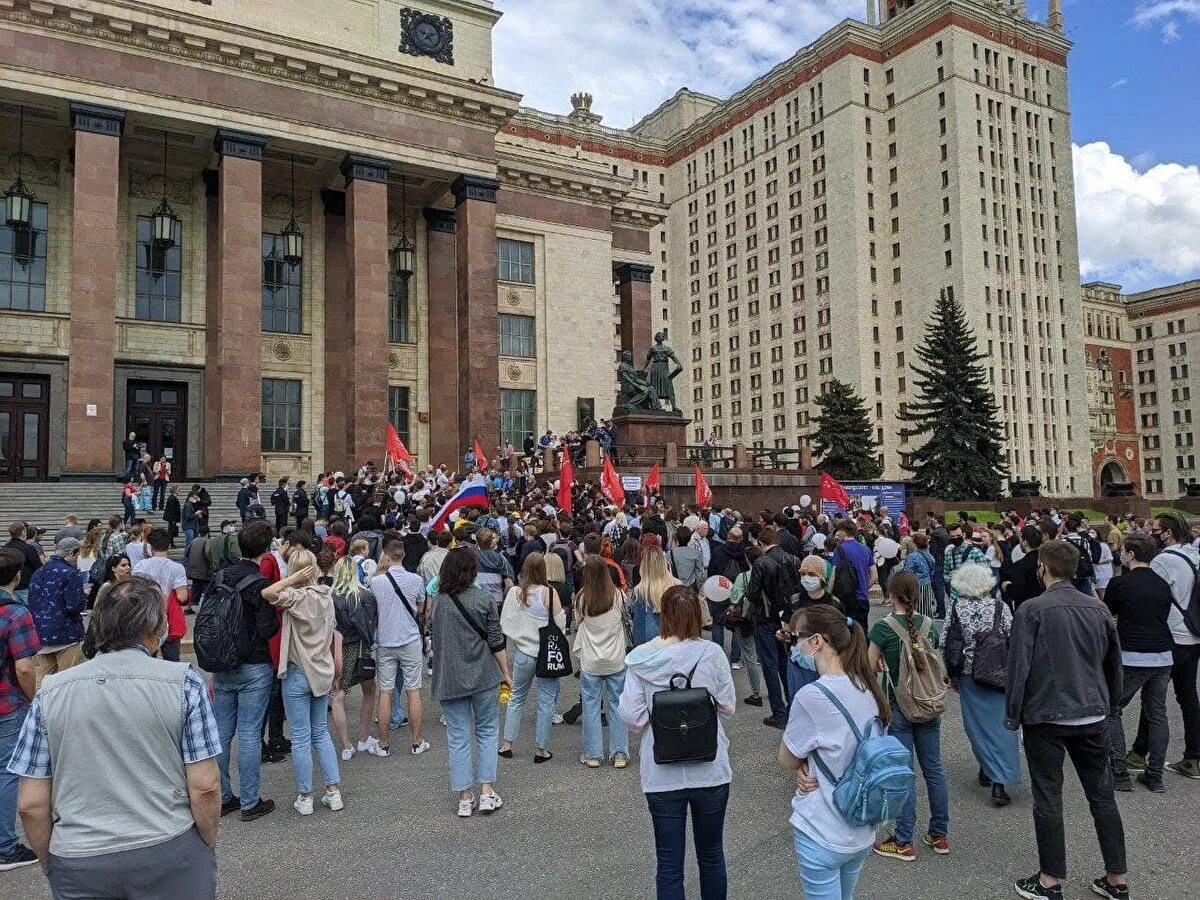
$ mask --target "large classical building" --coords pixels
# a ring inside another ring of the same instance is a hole
[[[467,443],[575,427],[580,418],[612,408],[615,350],[630,349],[641,362],[656,330],[665,330],[686,368],[676,387],[694,441],[713,430],[722,442],[794,448],[807,432],[822,385],[835,376],[856,386],[872,411],[888,476],[904,475],[897,415],[913,395],[915,355],[936,296],[946,290],[962,301],[989,362],[1015,477],[1040,479],[1047,494],[1086,494],[1092,481],[1071,164],[1065,40],[1058,0],[1044,25],[1007,0],[887,0],[867,3],[865,21],[845,21],[725,101],[683,89],[631,129],[606,128],[581,92],[566,116],[519,108],[519,96],[493,85],[491,39],[498,12],[478,0],[195,0],[0,0],[0,186],[22,182],[9,207],[26,215],[0,232],[0,477],[78,477],[120,470],[122,437],[130,430],[190,477],[237,475],[255,469],[299,475],[381,456],[388,417],[422,461],[452,461]]]
[[[1082,285],[1085,342],[1086,390],[1089,418],[1094,495],[1102,496],[1108,485],[1134,485],[1135,493],[1141,493],[1141,459],[1134,382],[1132,338],[1125,302],[1119,285],[1095,282]]]

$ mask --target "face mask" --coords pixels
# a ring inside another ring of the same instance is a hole
[[[801,578],[802,585],[806,591],[815,591],[822,585],[822,580],[818,577],[807,575],[803,575]]]
[[[961,537],[953,537],[949,540],[951,544],[956,547],[961,547],[964,542],[964,538],[960,536]]]
[[[817,671],[814,657],[803,653],[801,648],[812,639],[809,638],[796,644],[790,651],[790,659],[798,665],[802,669],[810,671]]]
[[[169,627],[168,629],[163,631],[163,632],[160,636],[158,643],[159,651],[165,645],[169,632]]]

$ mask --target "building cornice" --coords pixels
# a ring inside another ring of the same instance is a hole
[[[113,0],[86,10],[54,0],[0,0],[0,24],[116,48],[137,55],[151,55],[262,80],[269,80],[396,106],[459,123],[465,122],[496,131],[517,112],[520,94],[346,51],[331,54],[327,49],[288,37],[217,24],[211,19],[162,7],[150,18],[144,4]]]
[[[504,184],[532,193],[569,200],[611,206],[625,199],[631,190],[631,180],[608,175],[604,166],[585,160],[544,153],[533,154],[517,145],[501,142],[497,147],[497,171]]]

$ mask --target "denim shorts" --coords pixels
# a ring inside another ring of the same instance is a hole
[[[375,654],[377,687],[383,691],[390,691],[395,689],[398,674],[402,676],[403,688],[408,691],[416,691],[421,689],[424,669],[423,642],[419,639],[400,647],[375,647]]]

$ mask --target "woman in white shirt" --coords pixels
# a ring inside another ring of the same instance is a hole
[[[608,566],[600,556],[589,554],[584,564],[580,591],[573,604],[577,626],[573,648],[579,660],[583,717],[583,753],[580,762],[590,768],[600,768],[603,757],[602,699],[607,693],[610,712],[614,712],[624,687],[626,642],[627,636],[625,622],[629,615],[624,594],[614,585],[608,573]],[[628,732],[620,716],[609,715],[609,756],[615,768],[625,769],[628,759]]]
[[[657,860],[657,895],[661,898],[683,897],[688,809],[692,816],[701,894],[707,900],[723,900],[727,895],[727,877],[723,847],[723,829],[732,775],[725,732],[719,717],[732,717],[736,708],[736,695],[731,673],[723,648],[701,636],[700,600],[694,590],[679,584],[667,590],[661,600],[661,635],[633,650],[627,657],[626,677],[619,708],[621,718],[631,731],[644,732],[639,752],[641,783],[653,822]],[[654,732],[648,728],[654,693],[667,689],[673,676],[690,674],[691,686],[708,688],[713,697],[719,714],[716,758],[710,762],[689,762],[660,765],[654,761]]]
[[[874,827],[851,825],[833,803],[834,784],[818,777],[816,764],[810,765],[810,756],[815,752],[828,769],[839,776],[850,766],[858,744],[846,719],[820,687],[837,698],[862,730],[876,717],[886,726],[891,712],[869,663],[867,640],[862,628],[829,604],[814,604],[795,613],[790,628],[799,638],[791,650],[791,658],[804,668],[815,668],[821,678],[801,688],[793,699],[779,754],[781,766],[796,772],[796,789],[792,802],[791,822],[804,895],[807,900],[852,900],[858,878],[876,836]]]
[[[519,736],[524,704],[535,677],[540,635],[539,630],[547,624],[552,613],[560,630],[566,627],[566,615],[556,591],[547,584],[545,556],[540,552],[532,552],[525,558],[519,584],[511,588],[505,598],[501,614],[501,629],[514,646],[512,665],[513,689],[505,715],[503,743],[497,753],[503,758],[512,758],[514,744]],[[548,748],[556,703],[559,691],[559,680],[537,678],[538,688],[535,763],[541,763],[554,756]]]

